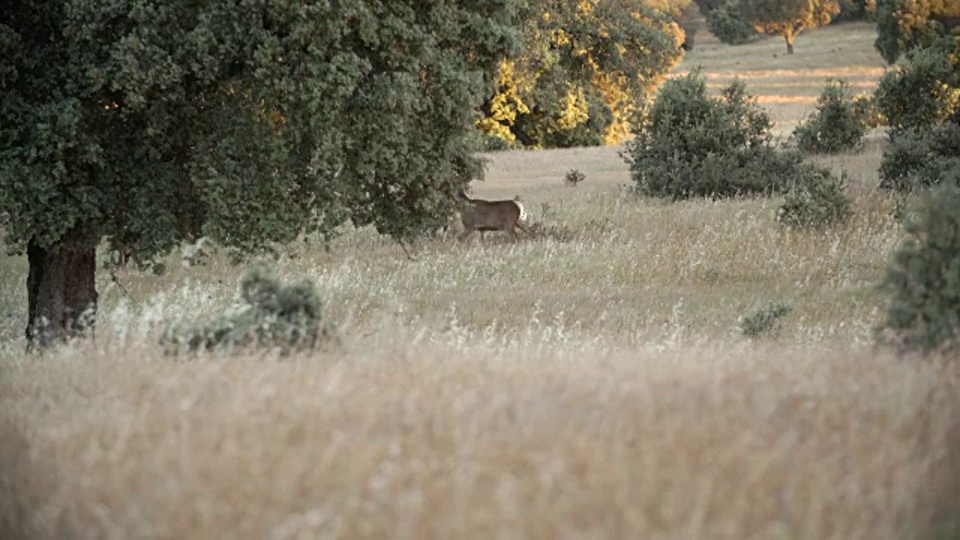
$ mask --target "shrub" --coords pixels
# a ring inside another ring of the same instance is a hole
[[[565,184],[575,187],[580,183],[586,178],[584,173],[578,169],[570,169],[565,176]]]
[[[766,194],[783,193],[796,183],[801,175],[802,156],[796,151],[783,151],[772,146],[769,117],[746,92],[742,81],[736,80],[716,98],[707,96],[705,82],[695,70],[687,76],[673,79],[664,84],[646,119],[635,132],[636,138],[626,143],[622,156],[629,165],[636,190],[640,194],[677,200],[694,197],[718,198],[757,193]]]
[[[756,338],[780,329],[780,319],[792,311],[791,307],[785,304],[779,302],[771,303],[741,319],[739,326],[744,336],[751,338]]]
[[[856,96],[852,100],[852,104],[855,116],[865,128],[876,128],[887,125],[887,119],[880,111],[878,107],[874,96],[861,94]]]
[[[830,79],[818,99],[817,108],[793,132],[799,149],[804,152],[815,153],[838,153],[857,148],[861,145],[865,130],[864,122],[860,118],[849,95],[849,86],[845,81]]]
[[[952,123],[945,123],[921,129],[917,128],[892,131],[890,144],[883,154],[880,170],[880,188],[898,191],[910,191],[930,187],[939,183],[945,172],[957,166],[960,155],[960,126]]]
[[[739,4],[737,0],[725,0],[715,8],[708,11],[706,16],[709,29],[722,43],[735,45],[744,43],[757,36],[757,32],[746,20],[741,13]]]
[[[938,350],[956,353],[959,348],[958,331],[960,331],[960,186],[960,167],[954,167],[948,172],[938,188],[926,195],[921,204],[917,218],[908,220],[906,229],[908,237],[896,252],[881,286],[892,295],[885,320],[881,328],[881,339],[895,345],[903,351],[929,352]]]
[[[795,183],[787,193],[784,205],[779,209],[778,216],[779,223],[788,227],[809,228],[824,228],[846,221],[851,215],[851,199],[843,192],[843,185],[846,179],[844,174],[838,182],[825,168],[807,164],[802,169]]]
[[[886,73],[880,80],[875,94],[878,108],[891,127],[898,129],[922,128],[952,119],[956,120],[960,107],[960,89],[956,88],[957,79],[949,51],[942,46],[935,46],[913,51],[909,56],[910,61],[908,65],[898,67]]]
[[[284,356],[292,351],[315,348],[319,338],[327,336],[327,329],[320,329],[320,313],[321,303],[312,284],[306,282],[293,285],[282,285],[262,267],[254,266],[245,273],[240,284],[241,296],[245,304],[242,308],[224,314],[207,323],[182,323],[169,326],[161,337],[161,343],[171,354],[185,349],[191,352],[246,348],[268,349],[277,348]]]

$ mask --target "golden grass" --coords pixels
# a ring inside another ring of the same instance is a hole
[[[406,329],[390,327],[375,341],[338,352],[278,362],[252,357],[180,363],[159,359],[151,349],[72,348],[38,360],[23,357],[4,364],[1,381],[4,475],[0,483],[0,518],[8,538],[116,537],[121,538],[491,538],[914,538],[926,533],[950,506],[951,436],[957,426],[957,370],[860,351],[751,346],[613,350],[587,343],[498,346],[480,338],[424,340]]]
[[[934,538],[960,526],[960,370],[955,361],[901,358],[873,346],[873,329],[881,320],[886,301],[875,286],[903,232],[893,216],[894,201],[875,189],[883,139],[874,133],[857,154],[816,158],[835,172],[848,172],[855,213],[850,223],[826,233],[784,232],[774,222],[778,198],[666,203],[635,198],[619,188],[630,181],[615,148],[492,153],[487,181],[474,186],[479,197],[524,197],[533,221],[569,229],[572,240],[511,242],[492,234],[487,244],[438,241],[415,246],[416,262],[407,261],[399,247],[367,230],[346,230],[329,254],[308,241],[289,246],[278,266],[283,279],[306,277],[315,282],[338,339],[320,352],[281,360],[269,354],[177,359],[162,356],[155,342],[165,321],[213,315],[234,302],[239,271],[215,252],[203,266],[186,267],[172,254],[163,277],[124,268],[115,284],[105,271],[98,276],[101,306],[96,339],[37,356],[23,354],[25,260],[0,256],[0,538],[838,538]],[[852,60],[817,67],[834,74],[854,69],[877,76],[863,25],[846,25],[800,36],[795,57],[771,66],[760,41],[731,53],[698,35],[698,47],[679,69],[698,59],[719,75],[754,57],[755,84],[767,79],[778,94],[803,99],[819,92],[817,78],[760,77],[777,69],[800,73],[803,55],[849,46]],[[792,306],[779,331],[751,341],[736,328],[739,318],[772,301]],[[578,167],[588,178],[577,188],[564,187],[563,175]],[[769,103],[774,114],[794,114],[797,103]]]

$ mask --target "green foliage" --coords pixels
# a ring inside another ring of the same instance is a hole
[[[833,154],[852,150],[861,146],[865,130],[864,122],[858,113],[850,96],[848,84],[842,80],[829,80],[819,97],[816,109],[793,132],[799,149],[804,152]]]
[[[716,98],[707,96],[705,81],[697,70],[685,76],[672,79],[664,84],[649,113],[647,121],[636,132],[636,137],[626,143],[623,157],[628,164],[638,192],[644,195],[676,200],[694,197],[726,197],[754,193],[781,193],[797,182],[798,175],[802,175],[802,156],[796,152],[780,151],[772,146],[770,133],[771,121],[767,115],[746,92],[744,84],[736,80]]]
[[[808,228],[823,229],[846,221],[852,215],[851,200],[843,191],[843,186],[846,180],[845,174],[838,182],[825,168],[805,164],[794,184],[787,193],[784,205],[779,209],[778,220],[782,225],[793,228]]]
[[[565,178],[565,184],[575,187],[587,178],[584,173],[578,169],[571,169],[566,173]]]
[[[735,45],[744,43],[756,37],[757,33],[753,26],[741,15],[739,0],[725,0],[708,11],[705,16],[710,30],[722,43]]]
[[[426,5],[408,0],[393,2],[158,2],[151,0],[120,2],[47,2],[24,0],[5,8],[0,37],[0,206],[10,215],[4,241],[17,253],[32,239],[41,247],[55,246],[70,228],[79,228],[92,245],[105,238],[146,259],[201,235],[248,253],[291,240],[304,232],[330,235],[347,219],[402,239],[416,235],[454,210],[451,193],[482,171],[473,156],[469,138],[474,111],[492,91],[499,59],[517,50],[515,3],[487,0],[467,3],[443,0]]]
[[[890,146],[884,152],[880,169],[880,188],[898,191],[910,191],[927,188],[939,184],[946,171],[954,170],[960,162],[960,126],[953,123],[945,123],[926,128],[900,130],[891,134]]]
[[[871,19],[875,6],[875,0],[841,0],[839,3],[840,11],[832,20],[831,24],[856,20]]]
[[[960,95],[956,55],[960,50],[952,40],[938,40],[937,45],[913,51],[908,55],[909,65],[897,67],[887,72],[880,80],[875,94],[878,108],[887,119],[890,126],[896,129],[922,128],[951,119],[955,121],[960,113]]]
[[[918,47],[922,48],[928,46],[941,36],[949,34],[950,29],[956,26],[960,15],[960,3],[955,0],[876,0],[877,37],[874,46],[888,63],[893,64],[904,53]]]
[[[840,11],[839,0],[740,0],[741,12],[747,21],[758,31],[769,34],[783,36],[786,42],[788,53],[793,54],[793,45],[795,36],[800,34],[803,30],[828,25]]]
[[[881,328],[881,338],[906,351],[932,352],[937,350],[953,353],[958,352],[960,325],[960,186],[960,165],[945,171],[939,187],[925,196],[916,219],[909,220],[906,229],[908,237],[895,253],[882,284],[891,297],[885,320]]]
[[[582,2],[556,2],[545,0],[533,0],[521,3],[523,51],[499,63],[496,91],[490,94],[481,108],[483,116],[476,124],[485,133],[525,148],[587,146],[618,142],[625,136],[639,106],[680,58],[683,33],[677,23],[679,10],[664,6],[657,10],[648,6],[649,0],[586,0]]]
[[[852,99],[852,103],[854,114],[865,128],[876,128],[888,125],[888,121],[878,107],[874,94],[861,94],[856,96]]]
[[[181,323],[168,326],[161,338],[161,344],[169,353],[224,350],[231,351],[242,349],[277,349],[284,355],[297,351],[313,349],[321,338],[327,337],[329,330],[320,328],[321,314],[321,303],[312,284],[308,282],[291,285],[283,285],[262,266],[254,266],[244,273],[240,286],[244,307],[224,314],[206,323]]]
[[[770,334],[780,330],[780,319],[791,312],[792,308],[784,303],[774,302],[756,310],[747,316],[741,319],[739,326],[744,336],[751,338],[755,338]]]

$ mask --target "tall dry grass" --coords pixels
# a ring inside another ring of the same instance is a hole
[[[160,358],[150,349],[109,350],[97,346],[60,351],[39,361],[22,357],[3,364],[0,423],[3,429],[0,519],[8,538],[474,538],[924,538],[956,516],[958,376],[954,365],[908,361],[860,349],[752,345],[621,349],[593,340],[561,341],[541,335],[505,345],[481,336],[430,335],[388,327],[370,344],[279,362],[252,356],[182,363]]]

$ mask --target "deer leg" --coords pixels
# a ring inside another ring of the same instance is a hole
[[[459,234],[459,241],[462,242],[466,240],[474,231],[475,230],[471,228],[467,228],[460,236]]]

